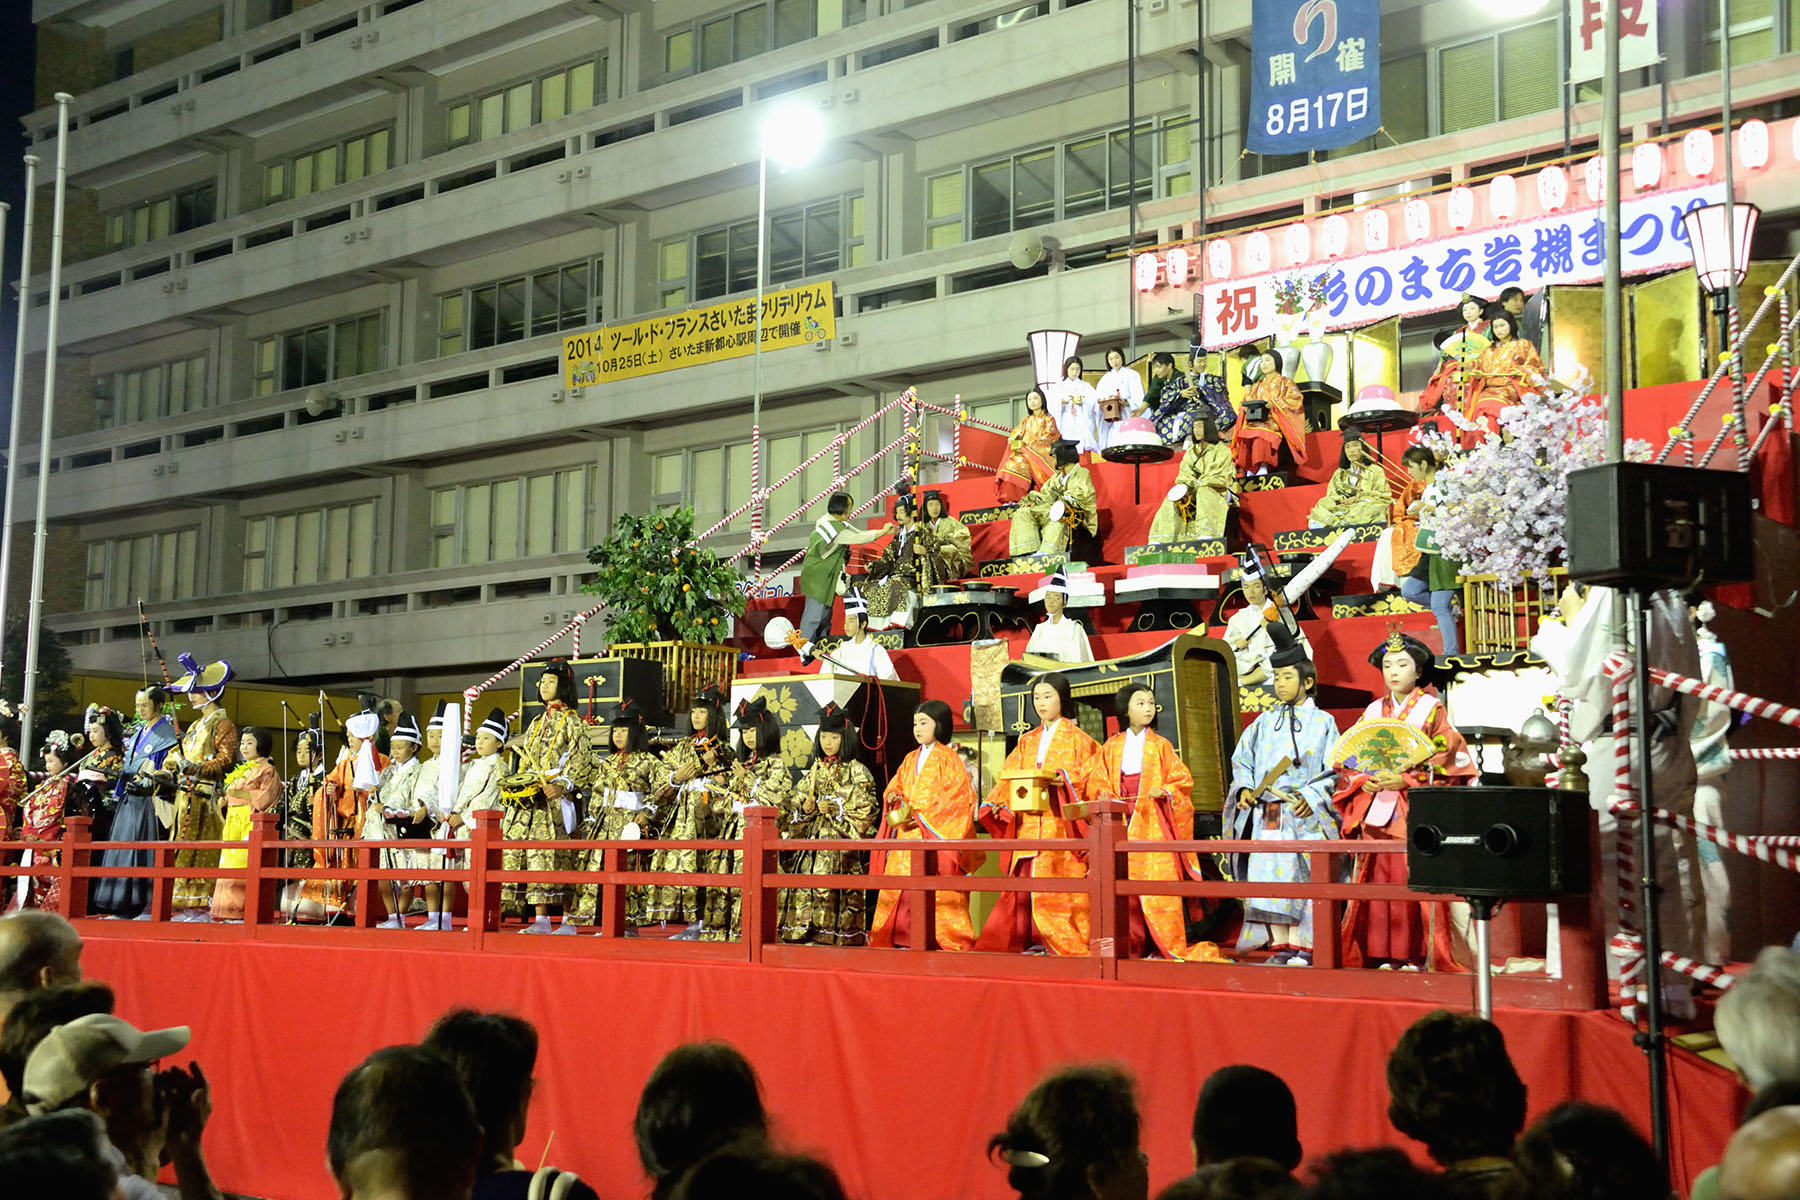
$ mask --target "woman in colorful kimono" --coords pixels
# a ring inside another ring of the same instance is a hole
[[[715,790],[712,797],[713,838],[742,841],[744,807],[760,804],[785,811],[790,807],[794,784],[793,773],[781,753],[781,726],[763,697],[740,703],[732,726],[740,731],[736,758],[722,790]],[[712,941],[739,940],[741,933],[742,887],[712,888],[706,894],[701,939]],[[743,876],[743,856],[741,848],[711,850],[709,863],[704,869],[715,873]]]
[[[974,570],[971,531],[953,514],[942,492],[933,490],[923,493],[920,529],[921,540],[935,557],[935,562],[922,573],[927,587],[972,574]]]
[[[1297,385],[1281,372],[1278,357],[1266,350],[1255,359],[1253,381],[1241,400],[1240,420],[1234,431],[1232,454],[1240,475],[1266,474],[1280,466],[1281,448],[1285,444],[1295,465],[1304,466],[1308,460],[1304,403]]]
[[[1233,840],[1328,840],[1337,837],[1336,813],[1331,803],[1335,775],[1328,758],[1339,733],[1335,720],[1314,703],[1318,674],[1305,649],[1279,621],[1267,627],[1275,648],[1270,657],[1277,706],[1259,714],[1241,737],[1232,756],[1232,777],[1227,792],[1227,820]],[[1241,951],[1271,948],[1270,965],[1311,966],[1314,938],[1312,902],[1285,898],[1248,898],[1236,948]],[[1232,855],[1233,875],[1241,881],[1308,884],[1312,878],[1306,854],[1270,852]]]
[[[1516,337],[1516,319],[1503,309],[1489,314],[1491,344],[1473,359],[1468,371],[1470,382],[1464,411],[1467,418],[1480,428],[1461,431],[1461,443],[1465,449],[1478,445],[1487,434],[1499,432],[1498,416],[1505,408],[1520,403],[1525,392],[1534,392],[1546,385],[1537,381],[1548,372],[1533,344]]]
[[[1170,742],[1155,731],[1157,704],[1154,691],[1144,682],[1127,682],[1115,694],[1114,709],[1121,729],[1102,746],[1094,789],[1098,798],[1130,801],[1134,806],[1127,822],[1127,838],[1138,841],[1187,840],[1194,836],[1193,776]],[[1188,944],[1184,900],[1177,896],[1132,897],[1129,903],[1129,955],[1137,958],[1152,948],[1162,958],[1192,961],[1224,961],[1212,943]],[[1186,854],[1128,854],[1129,879],[1176,882],[1186,875],[1199,879],[1199,868]]]
[[[517,770],[500,784],[505,807],[503,834],[507,841],[552,841],[573,836],[577,822],[577,801],[593,779],[594,765],[586,724],[571,706],[576,698],[573,670],[566,659],[551,659],[536,681],[544,709],[511,746],[517,754]],[[523,932],[537,934],[551,933],[550,908],[561,905],[564,919],[554,932],[572,935],[578,931],[570,921],[568,887],[535,881],[505,884],[503,890],[503,910],[533,910],[534,919]],[[576,869],[572,850],[504,850],[502,860],[506,871],[552,871]]]
[[[980,809],[979,820],[997,838],[1041,839],[1085,837],[1086,819],[1064,815],[1064,805],[1093,799],[1100,747],[1073,722],[1074,703],[1068,679],[1058,672],[1046,672],[1033,685],[1032,700],[1041,725],[1022,735],[1005,762],[1003,771],[1040,770],[1055,774],[1048,812],[1016,812],[1010,806],[1011,783],[998,780]],[[1035,892],[1002,892],[977,941],[976,950],[1050,953],[1067,957],[1088,954],[1089,904],[1085,893]],[[1088,870],[1083,846],[1077,842],[1068,850],[1009,852],[1003,856],[1002,873],[1009,877],[1085,879]]]
[[[1461,734],[1450,725],[1442,702],[1424,687],[1431,680],[1434,658],[1424,643],[1401,633],[1396,624],[1369,656],[1370,665],[1380,667],[1386,689],[1345,736],[1367,720],[1401,720],[1419,730],[1434,748],[1429,756],[1403,770],[1370,772],[1340,768],[1333,799],[1344,838],[1404,843],[1407,839],[1408,791],[1416,785],[1469,783],[1479,772]],[[1342,930],[1344,966],[1370,964],[1386,968],[1462,970],[1455,957],[1447,903],[1432,901],[1352,901],[1346,905]],[[1354,882],[1406,884],[1407,866],[1405,853],[1362,856],[1355,866]]]
[[[281,797],[281,781],[270,759],[275,739],[268,730],[253,726],[245,728],[240,738],[239,751],[242,762],[225,777],[223,789],[227,811],[220,840],[248,842],[252,814],[273,811]],[[210,917],[216,921],[238,921],[243,919],[246,901],[246,887],[243,879],[216,879]],[[248,850],[231,849],[220,852],[220,868],[242,870],[248,867]]]
[[[890,846],[899,841],[962,840],[972,837],[976,796],[969,774],[951,742],[953,727],[951,710],[944,701],[926,700],[917,705],[912,730],[918,748],[908,754],[889,782],[883,796],[883,814],[877,844]],[[960,951],[971,950],[975,941],[966,892],[936,891],[934,930],[937,949]],[[880,947],[911,946],[910,908],[897,888],[879,891],[868,944]],[[912,870],[911,851],[877,850],[871,857],[871,873],[905,875]],[[946,851],[937,853],[936,875],[952,877],[978,865],[978,856],[965,856]]]
[[[390,766],[365,813],[362,839],[369,841],[430,840],[434,823],[426,802],[438,782],[436,771],[429,771],[418,753],[423,737],[414,714],[402,712],[389,736]],[[388,916],[379,928],[406,928],[404,919],[413,897],[413,884],[389,882],[375,889],[388,908]],[[431,852],[407,849],[382,850],[382,867],[391,870],[430,870]]]
[[[1374,452],[1359,434],[1345,433],[1342,440],[1339,466],[1329,479],[1325,494],[1311,510],[1308,519],[1309,528],[1336,527],[1384,523],[1388,518],[1392,492],[1385,468],[1376,461]]]
[[[842,709],[829,702],[822,711],[812,762],[794,790],[782,817],[782,836],[807,839],[869,839],[875,831],[879,806],[875,782],[869,767],[852,757],[858,733]],[[864,889],[788,888],[778,894],[778,920],[782,941],[831,945],[863,945],[867,939]],[[853,851],[799,850],[785,869],[799,875],[860,875],[866,872],[864,854]]]
[[[177,656],[187,672],[171,686],[173,691],[187,697],[189,704],[199,709],[199,716],[188,725],[178,744],[163,761],[162,770],[173,775],[176,783],[175,809],[171,837],[179,842],[219,841],[222,828],[221,783],[236,761],[240,734],[219,701],[235,670],[226,662],[215,662],[202,669],[187,652]],[[184,878],[176,880],[173,919],[179,921],[210,921],[215,879]],[[220,851],[183,849],[175,853],[175,867],[216,868]]]
[[[1436,344],[1442,357],[1440,363],[1420,395],[1419,410],[1421,414],[1429,414],[1444,406],[1461,412],[1468,383],[1468,367],[1489,344],[1486,303],[1477,296],[1465,294],[1459,307],[1462,324],[1437,339]]]
[[[590,790],[587,817],[579,837],[586,841],[619,840],[629,827],[640,837],[655,837],[648,806],[664,764],[650,749],[643,709],[635,699],[625,698],[614,708],[609,721],[608,738],[612,753],[598,761]],[[600,889],[597,885],[580,885],[576,890],[574,920],[589,926],[597,921]],[[624,922],[629,930],[647,923],[645,889],[639,885],[626,888]],[[605,848],[595,847],[584,852],[582,870],[603,871],[607,865]],[[648,870],[649,854],[635,850],[624,857],[624,870]]]
[[[19,840],[34,844],[24,852],[33,868],[60,864],[67,797],[73,780],[69,768],[81,758],[84,743],[80,735],[72,736],[61,730],[53,730],[47,736],[40,755],[49,778],[25,796],[21,811]],[[54,910],[60,906],[60,880],[56,875],[19,876],[6,882],[16,886],[21,908],[30,907]],[[9,896],[0,906],[4,908],[12,903]]]
[[[1153,518],[1147,541],[1158,544],[1183,540],[1217,538],[1224,535],[1236,471],[1230,448],[1220,440],[1210,414],[1200,413],[1193,420],[1194,441],[1183,453],[1174,483]]]
[[[1026,415],[1008,436],[1008,453],[1000,464],[996,476],[996,498],[1002,504],[1016,501],[1048,479],[1055,469],[1051,449],[1060,436],[1056,420],[1050,413],[1047,399],[1042,388],[1032,387],[1026,395]]]
[[[124,743],[124,756],[112,791],[116,803],[108,840],[118,842],[161,841],[168,827],[158,810],[158,804],[171,813],[172,782],[160,766],[179,738],[174,721],[164,710],[168,695],[160,685],[148,685],[135,695],[136,726]],[[94,881],[90,895],[94,912],[126,919],[150,917],[146,911],[152,888],[148,878],[106,877]],[[155,850],[101,849],[97,864],[107,867],[148,867],[154,865]],[[90,726],[96,713],[90,707]]]
[[[116,710],[97,704],[90,704],[84,716],[88,752],[81,760],[68,795],[66,817],[85,816],[91,818],[90,837],[98,842],[109,838],[116,807],[114,790],[120,778],[123,763],[124,733],[123,718]]]
[[[659,838],[667,840],[697,840],[712,836],[712,789],[724,787],[724,777],[733,761],[722,712],[724,697],[717,687],[709,685],[696,692],[689,714],[691,731],[664,755],[655,802]],[[699,936],[705,890],[694,885],[658,884],[649,889],[645,915],[648,921],[689,926],[675,937],[692,940]],[[657,872],[697,872],[701,870],[698,850],[690,848],[665,848],[653,852],[650,870]]]

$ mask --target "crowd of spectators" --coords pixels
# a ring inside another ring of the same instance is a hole
[[[1193,1172],[1160,1191],[1159,1200],[1653,1200],[1677,1196],[1655,1152],[1626,1116],[1580,1100],[1558,1104],[1526,1127],[1527,1094],[1497,1025],[1472,1015],[1437,1010],[1405,1030],[1387,1059],[1388,1118],[1395,1131],[1418,1144],[1430,1166],[1396,1147],[1338,1150],[1303,1164],[1298,1105],[1287,1082],[1260,1067],[1232,1064],[1214,1072],[1200,1089],[1192,1117]],[[0,1075],[7,1095],[0,1117],[0,1197],[143,1200],[164,1195],[155,1182],[167,1168],[181,1200],[220,1198],[200,1145],[212,1104],[200,1066],[160,1066],[188,1046],[188,1028],[140,1031],[114,1014],[112,989],[81,977],[79,935],[59,916],[30,910],[0,920]],[[378,1049],[344,1075],[332,1101],[326,1158],[342,1200],[599,1200],[575,1172],[519,1163],[539,1066],[537,1030],[519,1016],[459,1008],[443,1013],[419,1043]],[[755,1068],[731,1045],[714,1041],[678,1046],[663,1058],[643,1085],[631,1130],[651,1200],[844,1200],[847,1192],[829,1163],[786,1146],[772,1133]],[[1114,1065],[1078,1064],[1056,1069],[1033,1086],[985,1148],[1020,1200],[1149,1200],[1150,1163],[1141,1143],[1143,1120],[1132,1078]],[[1717,1032],[1754,1094],[1721,1162],[1692,1182],[1695,1200],[1771,1200],[1800,1196],[1800,953],[1767,950],[1720,1004]]]

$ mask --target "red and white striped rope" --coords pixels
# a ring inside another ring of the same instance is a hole
[[[1688,694],[1785,725],[1800,727],[1800,709],[1789,707],[1733,690],[1676,674],[1660,668],[1651,668],[1649,673],[1653,682],[1676,691]]]
[[[1748,443],[1744,432],[1746,423],[1745,382],[1743,364],[1743,341],[1739,333],[1740,312],[1735,304],[1728,309],[1728,336],[1732,349],[1732,360],[1731,369],[1733,412],[1734,419],[1730,427],[1733,442],[1737,449],[1737,468],[1741,473],[1749,470]]]
[[[1634,982],[1644,976],[1644,950],[1639,930],[1636,894],[1636,853],[1629,816],[1638,807],[1631,767],[1632,738],[1628,734],[1630,722],[1629,689],[1635,668],[1623,652],[1615,652],[1606,659],[1601,670],[1613,683],[1614,793],[1608,808],[1615,817],[1617,884],[1620,907],[1620,931],[1608,943],[1620,961],[1620,1001],[1622,1018],[1636,1024],[1636,991]]]
[[[1733,749],[1729,750],[1729,757],[1734,761],[1779,760],[1800,758],[1800,747],[1781,747],[1779,748],[1755,748]]]
[[[1736,979],[1720,966],[1704,963],[1665,951],[1660,954],[1661,965],[1665,968],[1690,977],[1721,991],[1728,989]]]

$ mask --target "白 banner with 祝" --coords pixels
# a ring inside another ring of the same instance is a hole
[[[1604,73],[1605,42],[1604,25],[1606,0],[1574,0],[1571,6],[1568,32],[1570,81],[1577,83],[1601,78]],[[1658,5],[1656,0],[1619,0],[1619,47],[1621,72],[1644,68],[1661,61],[1658,29]]]
[[[1249,151],[1261,154],[1288,154],[1342,147],[1374,134],[1381,124],[1379,78],[1379,0],[1255,0],[1252,10],[1251,91],[1247,143]]]
[[[750,355],[755,348],[756,304],[754,296],[582,332],[563,338],[564,386],[572,389]],[[763,300],[762,349],[768,352],[835,338],[835,293],[830,280],[765,293]]]
[[[1532,293],[1548,285],[1595,284],[1603,277],[1605,237],[1602,208],[1595,207],[1444,237],[1337,261],[1298,266],[1249,277],[1206,282],[1202,292],[1202,326],[1207,347],[1222,349],[1251,342],[1275,332],[1276,285],[1291,275],[1310,282],[1323,276],[1327,330],[1354,329],[1391,317],[1452,310],[1467,292],[1495,301],[1502,290],[1513,285]],[[1691,208],[1724,202],[1724,186],[1717,183],[1622,201],[1622,274],[1637,275],[1690,267],[1692,259],[1680,219]]]

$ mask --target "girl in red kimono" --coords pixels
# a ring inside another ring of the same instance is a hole
[[[1461,411],[1468,378],[1468,367],[1489,344],[1485,302],[1475,295],[1465,295],[1459,308],[1462,324],[1438,339],[1436,343],[1442,357],[1439,365],[1420,395],[1419,410],[1423,416],[1444,406]]]
[[[1170,742],[1155,731],[1157,705],[1154,691],[1144,682],[1129,682],[1119,689],[1113,706],[1122,729],[1102,746],[1095,788],[1099,798],[1131,801],[1134,806],[1128,822],[1127,838],[1139,841],[1190,840],[1193,836],[1192,775]],[[1187,944],[1185,903],[1179,896],[1146,896],[1129,898],[1129,954],[1141,957],[1153,937],[1157,954],[1165,958],[1192,961],[1227,961],[1212,943]],[[1128,878],[1135,880],[1177,881],[1189,874],[1200,879],[1199,867],[1184,854],[1128,854]]]
[[[1368,773],[1341,767],[1333,802],[1340,815],[1343,838],[1406,843],[1409,791],[1413,786],[1469,783],[1478,772],[1462,735],[1450,725],[1443,704],[1423,686],[1430,680],[1434,659],[1428,647],[1394,627],[1368,660],[1382,671],[1387,693],[1369,705],[1348,736],[1365,720],[1399,719],[1421,731],[1436,749],[1427,759],[1405,770]],[[1345,966],[1371,965],[1403,969],[1466,970],[1455,961],[1447,903],[1436,901],[1352,901],[1346,905],[1342,929],[1342,960]],[[1354,882],[1407,884],[1407,865],[1404,853],[1361,856],[1355,867]]]
[[[1015,812],[1009,807],[1010,783],[998,781],[979,810],[978,818],[994,837],[1023,839],[1084,838],[1087,820],[1063,816],[1063,805],[1093,799],[1100,747],[1073,723],[1074,703],[1068,679],[1058,672],[1047,672],[1038,678],[1031,695],[1041,726],[1024,734],[1004,763],[1004,771],[1039,769],[1056,774],[1050,812]],[[974,948],[981,951],[1044,952],[1065,956],[1081,956],[1089,953],[1089,905],[1086,893],[1036,892],[1002,892]],[[1085,879],[1087,872],[1085,849],[1079,843],[1070,850],[1008,852],[1003,856],[1002,873],[1010,877]]]
[[[1490,345],[1477,356],[1468,368],[1469,385],[1464,415],[1482,428],[1462,431],[1461,440],[1464,449],[1479,445],[1487,433],[1499,431],[1498,416],[1505,408],[1522,402],[1523,392],[1538,390],[1542,385],[1535,380],[1547,373],[1544,364],[1533,344],[1516,337],[1515,318],[1503,309],[1491,314],[1489,322]]]
[[[1305,465],[1308,459],[1306,444],[1306,424],[1303,401],[1297,385],[1281,372],[1278,358],[1274,353],[1265,351],[1256,360],[1254,381],[1244,396],[1241,405],[1241,418],[1233,434],[1232,455],[1240,475],[1265,474],[1277,468],[1282,444],[1286,444],[1296,465]]]
[[[953,728],[951,709],[944,701],[927,700],[917,706],[912,731],[919,748],[908,754],[884,791],[882,822],[876,838],[887,841],[958,840],[972,837],[976,797],[969,775],[950,740]],[[967,951],[976,943],[965,892],[939,891],[935,893],[935,936],[938,949]],[[869,938],[870,946],[912,945],[909,906],[898,889],[880,891]],[[906,874],[911,871],[912,855],[910,851],[878,850],[871,855],[871,874]],[[939,851],[936,862],[936,875],[949,876],[965,874],[963,855]],[[968,865],[979,866],[978,855]]]
[[[996,497],[1001,504],[1016,502],[1026,494],[1040,486],[1056,472],[1051,451],[1060,434],[1055,418],[1049,412],[1048,403],[1042,390],[1034,386],[1026,395],[1026,417],[1009,433],[1007,454],[996,471]]]
[[[81,737],[73,737],[61,730],[53,730],[47,737],[41,752],[49,779],[26,797],[22,809],[20,840],[48,844],[30,847],[31,861],[34,866],[54,865],[60,861],[60,843],[63,839],[66,803],[72,777],[65,772],[81,755]],[[22,906],[56,910],[60,902],[60,879],[52,874],[21,878]]]

